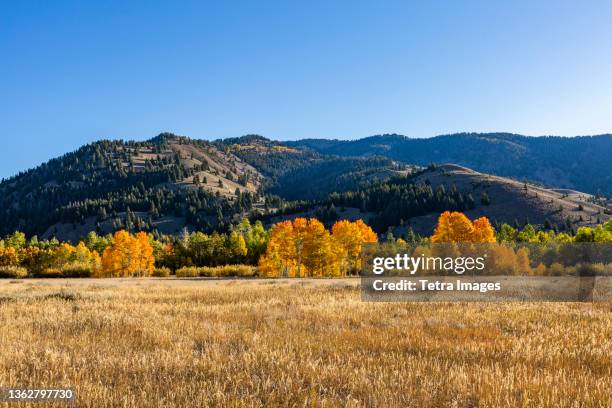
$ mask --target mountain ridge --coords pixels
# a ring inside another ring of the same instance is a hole
[[[509,133],[458,133],[427,138],[409,138],[402,135],[393,134],[377,135],[351,141],[310,139],[288,142],[287,146],[307,148],[322,154],[335,154],[343,156],[363,156],[378,154],[408,163],[423,165],[434,163],[454,163],[466,166],[476,170],[497,175],[529,180],[560,188],[570,188],[593,193],[612,194],[612,134],[589,136],[566,137],[560,136],[526,136]]]
[[[18,229],[48,237],[58,235],[75,239],[92,228],[103,233],[120,228],[154,230],[164,233],[177,233],[183,228],[223,231],[242,217],[270,216],[279,213],[290,214],[292,208],[314,209],[335,193],[361,196],[374,186],[381,186],[375,194],[385,194],[387,180],[400,180],[398,186],[406,195],[393,196],[395,200],[416,200],[412,207],[397,207],[406,213],[381,221],[387,207],[373,204],[374,213],[370,214],[382,229],[401,218],[424,216],[423,209],[432,212],[448,209],[469,210],[478,206],[480,192],[466,184],[466,191],[437,193],[418,186],[405,188],[406,180],[432,162],[446,162],[473,169],[461,161],[442,160],[449,156],[449,147],[460,147],[459,153],[475,150],[474,157],[491,156],[480,168],[492,163],[506,163],[509,158],[519,161],[513,181],[487,174],[481,177],[497,177],[499,185],[516,185],[517,180],[541,180],[543,166],[521,166],[520,161],[535,160],[542,149],[533,147],[523,136],[510,134],[464,134],[438,137],[433,146],[442,149],[427,156],[429,139],[418,139],[423,146],[409,154],[421,155],[421,159],[410,162],[406,159],[405,144],[415,140],[399,135],[382,135],[351,141],[307,139],[293,142],[276,141],[257,135],[207,141],[165,132],[145,141],[104,140],[92,143],[0,182],[0,235]],[[536,201],[533,222],[541,224],[546,220],[560,226],[564,218],[571,218],[574,225],[588,225],[608,215],[604,198],[583,193],[581,203],[567,199],[571,193],[556,194],[553,189],[544,189],[538,194],[548,197],[564,209],[555,213],[546,202]],[[572,174],[582,171],[588,176],[589,166],[599,161],[591,160],[582,167],[570,166],[565,174],[559,167],[548,168],[558,182],[556,187],[569,189]],[[504,200],[523,202],[521,188],[514,188]],[[585,151],[582,146],[567,154],[566,165]],[[552,154],[559,141],[555,139],[541,141]],[[331,209],[322,209],[321,216],[333,219]],[[602,208],[585,210],[595,203]],[[359,216],[361,204],[357,204],[355,216]],[[473,173],[488,173],[475,167]],[[600,187],[607,187],[605,176]],[[573,143],[584,144],[583,138]],[[603,144],[610,142],[605,135]],[[599,163],[606,168],[610,163]],[[447,171],[445,181],[452,172]]]

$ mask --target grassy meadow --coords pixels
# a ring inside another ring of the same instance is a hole
[[[309,280],[58,279],[54,280],[0,280],[0,387],[72,387],[77,395],[75,406],[92,407],[121,406],[153,407],[254,406],[501,407],[612,407],[612,303],[362,303],[357,279]]]

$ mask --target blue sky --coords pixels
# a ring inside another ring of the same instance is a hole
[[[499,2],[483,1],[414,2],[402,1],[308,1],[130,2],[0,1],[0,138],[0,177],[5,177],[100,138],[147,139],[163,131],[210,139],[256,133],[282,140],[311,137],[347,139],[394,132],[417,138],[463,131],[506,131],[534,135],[550,134],[565,135],[594,134],[612,132],[612,2],[518,1]]]

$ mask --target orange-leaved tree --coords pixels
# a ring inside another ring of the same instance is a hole
[[[290,221],[284,221],[276,224],[272,227],[270,239],[265,254],[259,259],[259,268],[264,275],[269,276],[292,276],[296,265],[296,259],[294,238],[293,223]]]
[[[305,218],[296,218],[293,222],[292,236],[289,242],[293,246],[292,251],[295,257],[294,261],[296,265],[297,269],[297,278],[301,277],[302,262],[304,246],[306,239],[308,223]]]
[[[495,232],[489,221],[487,217],[481,217],[475,220],[474,220],[472,224],[474,228],[473,237],[472,242],[485,243],[492,243],[496,242]]]
[[[334,244],[338,250],[340,271],[343,276],[350,272],[359,270],[361,266],[361,251],[363,243],[372,243],[377,242],[378,238],[375,232],[360,219],[354,222],[345,220],[337,221],[332,227],[332,236]]]
[[[134,242],[133,244],[137,252],[136,255],[136,272],[141,274],[144,276],[148,276],[154,269],[154,265],[155,261],[153,248],[151,244],[149,235],[144,232],[138,232],[133,238]]]
[[[21,261],[20,257],[20,253],[15,248],[11,247],[0,247],[0,266],[18,266]]]
[[[432,242],[437,243],[454,243],[465,242],[480,243],[495,242],[495,236],[494,231],[489,221],[486,217],[477,218],[473,223],[461,212],[453,212],[445,211],[440,216],[432,238]]]
[[[149,275],[153,270],[154,263],[153,250],[151,246],[147,235],[143,232],[139,233],[134,237],[127,231],[122,230],[115,232],[112,244],[106,248],[102,256],[102,276],[119,277],[138,275],[143,276]]]
[[[359,267],[361,246],[364,242],[377,242],[377,235],[361,220],[352,223],[348,221],[339,221],[333,226],[331,234],[319,220],[312,218],[307,220],[303,218],[297,218],[293,221],[286,221],[275,224],[272,229],[270,238],[266,252],[259,262],[260,271],[267,276],[339,276]]]
[[[327,276],[335,276],[339,274],[339,270],[337,261],[338,259],[337,252],[332,244],[330,233],[320,221],[314,218],[310,218],[307,222],[304,239],[302,262],[304,266],[304,276],[314,276],[318,277]]]

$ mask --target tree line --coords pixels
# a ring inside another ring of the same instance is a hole
[[[61,242],[54,238],[49,240],[40,240],[35,236],[28,241],[24,233],[18,232],[5,236],[0,242],[0,276],[77,277],[110,277],[149,276],[154,273],[156,268],[165,268],[174,271],[183,267],[200,266],[217,266],[229,264],[242,264],[255,265],[267,248],[270,232],[259,222],[252,224],[246,218],[226,233],[189,232],[186,228],[180,236],[165,236],[156,237],[152,234],[143,232],[131,233],[125,230],[102,236],[93,231],[76,245],[66,242]]]
[[[352,221],[338,220],[328,229],[316,218],[297,218],[291,221],[279,222],[267,230],[260,221],[252,223],[246,218],[225,233],[214,232],[210,234],[185,230],[178,236],[156,236],[143,232],[133,233],[123,230],[102,237],[93,231],[76,245],[54,239],[40,240],[35,236],[28,240],[23,232],[15,232],[0,239],[0,276],[9,277],[37,276],[44,277],[106,277],[149,276],[156,273],[156,269],[163,268],[170,273],[184,268],[215,267],[240,264],[257,266],[259,276],[278,277],[305,277],[344,276],[357,273],[361,266],[360,254],[364,244],[378,242],[378,235],[362,220]],[[537,229],[528,224],[520,230],[503,223],[496,231],[485,216],[471,221],[463,213],[446,211],[439,216],[437,225],[431,237],[396,238],[387,234],[385,241],[402,245],[407,243],[421,245],[438,242],[525,243],[612,242],[612,219],[595,227],[581,227],[573,234]]]

